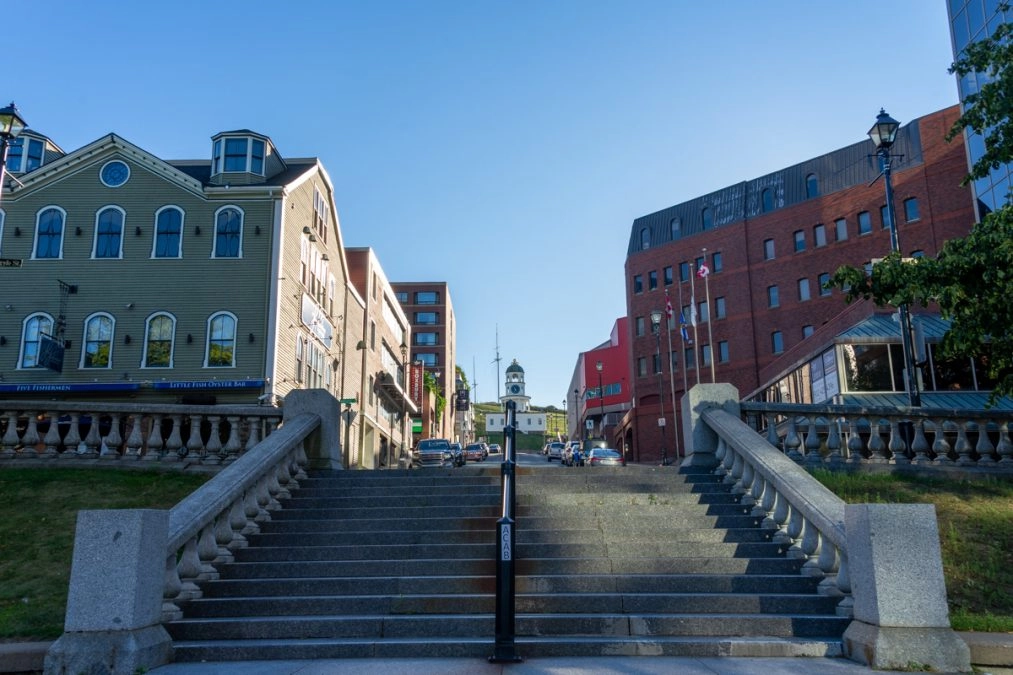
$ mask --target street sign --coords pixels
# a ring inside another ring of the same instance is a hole
[[[665,427],[666,425],[666,419],[663,417],[658,419],[658,426],[661,427]]]
[[[340,404],[345,405],[351,405],[356,403],[358,399],[354,398],[342,398],[344,399],[340,399]]]
[[[587,420],[586,421],[586,428],[589,430],[593,429],[594,425],[594,424],[593,420],[589,419]]]
[[[0,267],[5,267],[18,268],[22,267],[23,260],[19,259],[7,258],[0,258]]]

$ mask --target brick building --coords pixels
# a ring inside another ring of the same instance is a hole
[[[697,382],[730,382],[744,395],[763,390],[780,374],[825,349],[840,331],[876,313],[872,304],[847,305],[840,291],[823,290],[822,285],[841,264],[864,265],[890,252],[889,230],[884,227],[885,192],[871,141],[866,140],[758,178],[739,183],[634,220],[625,268],[633,407],[620,422],[615,438],[630,448],[635,461],[654,461],[660,457],[660,394],[665,396],[664,407],[670,416],[672,378],[676,402]],[[960,113],[957,105],[904,124],[892,149],[896,220],[904,256],[935,255],[947,239],[967,234],[975,218],[970,191],[959,185],[968,168],[962,139],[947,143],[943,137]],[[666,292],[674,309],[674,316],[661,324],[661,351],[651,329],[650,312],[666,309]],[[689,325],[695,312],[697,326],[686,325],[689,341],[682,337],[680,313]],[[667,426],[677,430],[681,408]],[[674,376],[670,378],[667,358],[671,358]],[[700,277],[703,265],[710,274]]]

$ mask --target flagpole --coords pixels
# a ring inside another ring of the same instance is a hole
[[[676,322],[674,316],[674,312],[668,294],[668,289],[665,288],[667,316],[667,334],[669,361],[670,379],[670,389],[672,401],[674,447],[676,460],[680,457],[680,449],[679,436],[677,422],[678,417],[675,396],[674,373],[674,368],[672,354],[672,344],[671,333],[673,326]]]
[[[704,274],[705,294],[708,311],[708,339],[711,350],[711,368],[712,384],[716,381],[715,367],[716,361],[715,346],[713,342],[712,329],[714,314],[710,299],[709,290],[709,280],[710,270],[705,261],[704,268],[708,271]],[[706,261],[706,253],[707,249],[703,248],[704,257]]]
[[[695,287],[696,265],[695,262],[690,264],[691,299],[690,308],[691,323],[693,327],[693,345],[692,345],[694,361],[694,368],[696,372],[696,385],[701,383],[698,353],[698,323],[696,306],[695,301]]]
[[[683,303],[683,296],[681,283],[680,279],[679,286],[680,323],[680,336],[682,343],[682,350],[681,355],[683,363],[682,370],[684,385],[683,393],[688,392],[688,370],[685,358],[685,346],[686,340],[685,323],[685,318],[682,311]]]

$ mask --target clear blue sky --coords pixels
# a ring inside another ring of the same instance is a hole
[[[503,369],[516,357],[523,367],[533,404],[561,406],[578,353],[606,341],[615,320],[625,313],[623,264],[633,218],[864,139],[881,106],[902,123],[957,102],[944,0],[751,1],[615,0],[314,1],[310,2],[35,0],[9,8],[3,102],[14,99],[31,125],[71,151],[112,131],[165,159],[208,158],[213,133],[247,127],[271,137],[284,157],[320,156],[335,185],[337,206],[346,245],[374,247],[390,280],[448,280],[459,323],[458,358],[483,401],[494,399],[496,325]]]

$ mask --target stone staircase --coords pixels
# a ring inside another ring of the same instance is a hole
[[[835,615],[836,599],[817,594],[818,578],[800,575],[801,561],[787,558],[785,551],[712,473],[643,466],[566,468],[554,466],[541,468],[518,467],[516,547],[516,651],[521,657],[615,655],[732,656],[838,656],[848,620]],[[186,604],[183,619],[166,625],[174,640],[175,661],[483,656],[492,655],[495,632],[495,524],[500,514],[499,463],[458,468],[376,472],[316,472],[250,540],[250,547],[236,551],[236,561],[221,568],[221,579],[201,583],[203,597]]]

